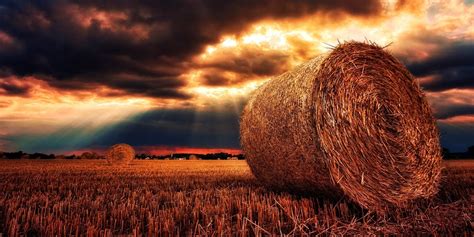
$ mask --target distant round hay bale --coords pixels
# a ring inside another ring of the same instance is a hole
[[[439,142],[438,132],[432,113],[423,93],[408,70],[395,58],[376,45],[354,42],[348,42],[337,46],[329,53],[310,60],[291,71],[274,78],[255,91],[245,108],[241,117],[240,131],[242,148],[252,171],[258,180],[273,188],[304,192],[323,191],[337,193],[344,193],[365,208],[378,211],[384,210],[388,207],[403,206],[411,200],[431,196],[437,192],[440,175],[441,150]]]
[[[109,149],[106,154],[106,158],[108,163],[110,164],[117,165],[125,165],[130,163],[135,157],[135,152],[133,148],[133,147],[127,144],[116,144],[109,148]]]

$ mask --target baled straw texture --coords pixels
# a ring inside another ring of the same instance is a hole
[[[106,154],[106,158],[109,164],[118,165],[125,165],[130,163],[135,157],[135,153],[134,148],[127,144],[116,144],[109,148],[109,149]]]
[[[440,164],[441,158],[438,132],[429,106],[419,86],[406,68],[395,58],[376,45],[354,42],[349,42],[337,46],[329,53],[311,60],[290,71],[271,80],[255,91],[244,110],[241,119],[241,145],[253,174],[263,183],[273,188],[306,192],[322,191],[336,193],[342,192],[367,209],[381,211],[393,206],[403,206],[412,200],[431,196],[437,192],[441,169]]]

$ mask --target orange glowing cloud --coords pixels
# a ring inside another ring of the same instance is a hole
[[[77,5],[72,4],[66,8],[67,13],[82,27],[87,28],[96,25],[102,30],[114,32],[121,32],[130,35],[132,39],[139,40],[144,40],[148,38],[150,33],[151,29],[144,24],[139,24],[127,25],[126,23],[129,17],[125,12],[113,11],[108,11],[100,10],[96,8],[84,8]]]
[[[232,91],[240,90],[245,94],[271,77],[289,69],[319,54],[327,52],[336,43],[351,40],[365,41],[369,40],[383,46],[390,45],[387,49],[407,62],[425,60],[454,39],[473,40],[474,5],[465,5],[462,1],[387,1],[382,14],[375,18],[342,18],[334,22],[327,22],[326,18],[320,14],[310,15],[303,18],[275,21],[264,20],[253,24],[247,31],[231,35],[224,35],[217,44],[210,45],[199,55],[194,58],[195,67],[187,76],[190,83],[187,90],[199,98],[207,99],[212,95],[221,96],[227,94],[226,98],[239,94]],[[258,70],[258,59],[264,59],[268,56],[274,60],[266,62],[269,74],[258,75],[251,70]]]

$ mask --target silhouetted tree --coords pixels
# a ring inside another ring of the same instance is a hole
[[[17,151],[19,152],[8,152],[4,153],[5,158],[8,159],[21,159],[24,154],[22,151]]]

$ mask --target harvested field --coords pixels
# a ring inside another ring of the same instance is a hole
[[[474,161],[452,161],[445,163],[440,191],[433,199],[418,202],[408,209],[395,209],[393,213],[382,215],[368,212],[346,198],[335,199],[327,195],[304,196],[268,190],[258,183],[251,173],[245,161],[134,161],[128,166],[108,166],[105,160],[0,160],[0,233],[7,236],[26,235],[115,235],[120,234],[143,235],[186,235],[195,234],[251,236],[263,234],[288,234],[292,235],[311,234],[329,235],[334,234],[402,234],[411,235],[415,233],[436,234],[459,234],[472,235],[474,219]]]

